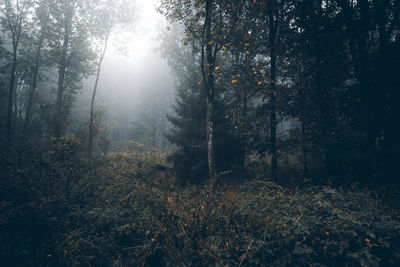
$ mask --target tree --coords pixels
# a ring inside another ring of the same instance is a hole
[[[94,19],[97,23],[93,28],[94,34],[100,43],[98,51],[98,61],[96,67],[96,76],[90,107],[88,146],[88,156],[90,160],[92,157],[93,143],[94,135],[94,104],[101,72],[102,63],[107,51],[109,38],[113,28],[122,23],[126,24],[131,23],[133,14],[131,13],[132,8],[128,1],[124,0],[115,0],[113,1],[99,1],[92,10],[94,11],[95,18]]]
[[[31,31],[35,39],[31,41],[35,44],[36,51],[34,52],[35,56],[34,61],[32,68],[32,73],[30,89],[25,112],[25,118],[22,133],[26,136],[32,115],[32,107],[35,101],[35,98],[38,81],[39,69],[42,63],[42,51],[44,44],[47,35],[49,19],[48,7],[47,7],[45,2],[42,2],[36,9],[36,16],[35,23],[32,27],[36,30]]]
[[[162,2],[160,9],[167,17],[172,22],[178,21],[184,25],[186,37],[184,41],[192,43],[193,48],[199,48],[200,52],[202,82],[204,86],[206,105],[206,134],[209,176],[211,185],[214,187],[217,181],[215,157],[215,124],[214,119],[215,99],[217,95],[215,75],[215,70],[220,67],[216,65],[218,52],[222,49],[237,22],[243,5],[237,5],[228,1],[216,1],[212,0],[200,1],[172,1],[166,0]]]
[[[166,58],[173,71],[177,79],[176,92],[176,101],[174,105],[174,112],[168,115],[168,119],[173,126],[171,131],[165,135],[171,143],[176,146],[170,157],[175,169],[178,180],[182,183],[190,182],[195,183],[203,182],[208,176],[208,161],[206,132],[207,130],[206,120],[207,108],[204,86],[202,80],[202,76],[200,63],[201,53],[199,50],[181,42],[182,36],[179,25],[174,24],[163,38],[162,53]],[[217,157],[215,159],[215,167],[217,172],[231,169],[233,165],[237,163],[239,153],[238,140],[232,131],[233,127],[230,119],[225,117],[227,108],[227,96],[219,93],[215,95],[214,102],[215,114],[214,112],[213,121],[215,126],[214,139],[215,149]]]
[[[270,134],[271,152],[272,156],[271,161],[271,177],[275,180],[277,177],[277,161],[278,157],[277,152],[276,127],[277,122],[276,111],[276,56],[277,58],[276,49],[276,44],[278,24],[278,16],[277,9],[275,1],[271,0],[266,4],[266,9],[268,16],[269,49],[270,57],[270,104],[271,108],[270,113]]]
[[[2,25],[9,35],[10,35],[12,48],[11,57],[11,66],[9,84],[8,98],[7,121],[6,133],[7,143],[10,144],[12,139],[12,123],[14,100],[15,89],[16,75],[18,60],[18,56],[20,41],[22,36],[25,29],[25,24],[27,20],[27,16],[30,10],[30,6],[34,3],[30,0],[17,1],[9,0],[2,0],[0,7],[2,11]]]
[[[81,87],[81,79],[92,72],[91,61],[94,56],[90,46],[89,31],[89,24],[88,17],[84,16],[89,12],[90,4],[90,0],[86,1],[68,0],[64,1],[48,0],[51,8],[50,11],[51,24],[53,35],[50,40],[51,52],[57,68],[57,84],[55,108],[55,112],[53,120],[53,128],[55,137],[59,139],[64,132],[71,104],[72,104],[74,95]]]

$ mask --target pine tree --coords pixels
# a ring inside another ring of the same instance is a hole
[[[198,74],[194,73],[184,81],[177,87],[177,97],[174,109],[175,115],[169,115],[168,119],[173,126],[172,131],[166,135],[168,140],[176,146],[176,151],[170,156],[170,160],[173,162],[178,180],[182,183],[188,182],[197,183],[205,181],[208,177],[208,171],[206,133],[206,124],[205,120],[206,108],[206,102],[203,89],[196,78]],[[239,156],[239,144],[238,137],[234,135],[232,131],[233,127],[230,120],[226,119],[224,115],[226,110],[221,95],[216,101],[214,117],[215,125],[215,130],[216,166],[217,172],[219,172],[231,169],[237,163]]]

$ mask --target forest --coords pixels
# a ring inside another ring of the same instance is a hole
[[[400,261],[400,93],[400,1],[394,0],[0,0],[0,266],[341,266],[398,266]]]

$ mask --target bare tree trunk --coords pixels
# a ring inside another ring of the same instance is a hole
[[[66,58],[67,50],[69,39],[69,34],[66,33],[65,37],[64,38],[64,42],[63,49],[60,61],[58,73],[58,85],[57,89],[56,108],[55,134],[57,139],[59,139],[61,135],[63,126],[62,117],[62,104],[64,89],[64,82],[66,67]]]
[[[108,30],[105,37],[104,44],[98,64],[96,78],[92,96],[90,110],[89,128],[88,149],[88,156],[90,161],[92,158],[93,143],[94,137],[94,103],[97,91],[98,84],[101,72],[102,63],[106,52],[107,50],[108,40],[109,38],[110,30]]]
[[[217,49],[216,46],[213,52],[213,45],[211,33],[211,12],[212,0],[206,0],[206,9],[205,20],[203,30],[203,38],[201,55],[201,66],[204,84],[204,87],[206,91],[206,102],[207,106],[206,123],[207,146],[208,162],[210,183],[214,188],[217,182],[215,160],[214,135],[213,115],[214,105],[214,91],[215,87],[214,80],[214,75],[215,61]],[[205,59],[206,59],[208,70],[208,75],[206,75],[205,70]]]
[[[65,11],[64,32],[62,49],[58,69],[58,75],[57,92],[56,105],[55,128],[55,136],[58,141],[62,134],[64,126],[64,122],[65,118],[63,118],[62,114],[63,110],[62,108],[63,100],[63,96],[65,88],[64,79],[65,81],[65,76],[67,65],[67,58],[70,42],[70,36],[72,29],[72,21],[75,10],[76,1],[70,3],[66,3],[67,6]]]
[[[302,84],[299,84],[296,86],[298,90],[300,107],[301,113],[301,138],[303,157],[302,156],[303,170],[303,178],[308,178],[308,167],[307,148],[306,133],[305,129],[306,125],[306,118],[305,95],[304,88]],[[299,83],[303,83],[303,72],[301,66],[299,66]]]
[[[210,181],[213,186],[215,186],[217,182],[216,177],[215,155],[214,142],[214,132],[213,117],[213,113],[214,105],[212,100],[208,97],[206,98],[207,106],[206,123],[207,131],[206,129],[207,135],[207,144],[208,162]]]
[[[308,168],[307,151],[307,147],[305,133],[305,125],[304,118],[303,116],[302,125],[302,133],[301,135],[302,141],[303,159],[302,157],[303,167],[303,174],[304,178],[308,178]]]
[[[23,135],[26,135],[27,131],[31,118],[31,111],[33,103],[35,98],[35,94],[37,86],[37,79],[39,70],[40,62],[41,52],[43,41],[43,36],[40,36],[40,37],[36,53],[35,64],[33,76],[32,86],[30,92],[27,106],[26,110],[25,119],[23,127]]]
[[[19,40],[19,36],[14,36],[13,34],[13,59],[12,63],[10,76],[9,91],[8,105],[7,122],[6,136],[8,145],[9,144],[11,144],[12,136],[13,107],[14,101],[15,82],[16,74],[17,60],[18,52],[17,52]]]
[[[277,27],[276,23],[276,19],[274,15],[274,6],[273,1],[270,1],[268,8],[269,27],[270,55],[271,59],[270,64],[270,103],[271,107],[270,116],[270,128],[271,156],[272,154],[271,163],[271,179],[277,179],[277,151],[276,128],[277,119],[276,112],[276,31]]]
[[[7,119],[6,138],[7,144],[10,145],[12,140],[13,124],[13,113],[15,86],[16,72],[18,61],[17,62],[18,52],[18,48],[21,35],[22,27],[23,20],[25,19],[24,6],[22,6],[22,10],[20,10],[19,2],[17,2],[16,7],[17,13],[15,14],[17,19],[17,24],[13,25],[11,18],[12,14],[8,14],[7,20],[8,22],[8,30],[10,31],[12,39],[13,57],[10,75],[9,92],[8,104],[7,111]],[[12,4],[8,1],[5,2],[9,8]]]
[[[245,162],[246,158],[247,146],[247,106],[248,99],[247,92],[248,91],[244,90],[243,97],[240,99],[242,103],[239,104],[241,108],[240,112],[240,116],[241,118],[239,124],[240,122],[240,172],[245,175],[246,171]]]

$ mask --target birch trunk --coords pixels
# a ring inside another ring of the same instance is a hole
[[[98,64],[96,78],[92,96],[90,110],[89,129],[88,150],[88,157],[90,161],[92,158],[93,143],[94,137],[94,104],[97,91],[98,84],[101,72],[102,63],[107,50],[108,42],[110,31],[111,30],[108,30],[105,37],[104,44]]]

